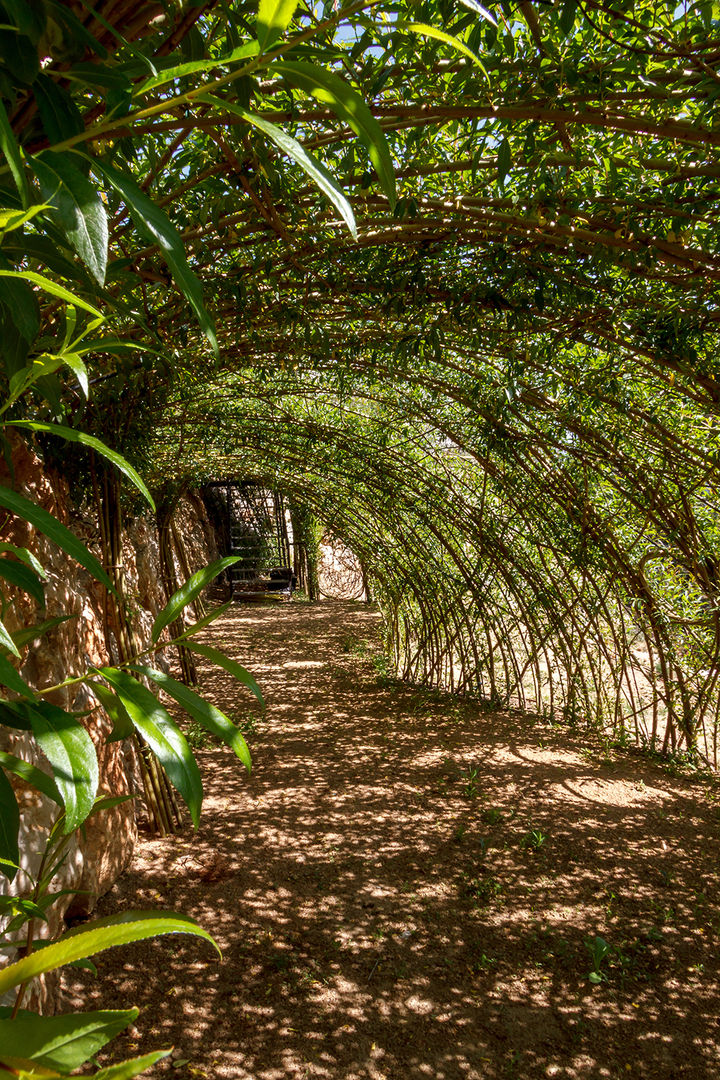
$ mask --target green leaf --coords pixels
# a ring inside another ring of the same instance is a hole
[[[33,641],[37,640],[50,630],[64,622],[77,618],[77,615],[65,615],[61,616],[57,616],[26,628],[16,631],[11,634],[12,641],[17,648],[21,648]]]
[[[38,110],[48,141],[51,146],[84,132],[84,121],[72,97],[62,86],[47,75],[40,73],[34,81],[33,89]]]
[[[89,817],[96,814],[123,804],[133,800],[137,797],[132,794],[124,794],[126,795],[108,796],[100,796],[96,798],[93,808]]]
[[[8,552],[13,554],[22,562],[29,567],[34,570],[36,574],[44,580],[47,580],[48,575],[35,555],[26,548],[22,548],[7,542],[0,542],[0,552]]]
[[[21,562],[0,556],[0,578],[19,588],[34,598],[41,607],[45,607],[45,597],[42,583],[35,572]]]
[[[565,0],[561,12],[559,22],[559,27],[564,35],[568,36],[574,27],[578,5],[577,0]]]
[[[62,360],[65,365],[71,369],[76,376],[84,395],[87,401],[89,394],[89,378],[86,366],[78,353],[72,352],[62,352]]]
[[[48,797],[57,805],[62,807],[63,802],[53,777],[35,766],[4,751],[0,751],[0,766],[17,776]]]
[[[32,200],[29,182],[24,170],[20,149],[10,124],[4,104],[0,99],[0,147],[6,159],[22,201],[23,207],[27,209],[31,204]]]
[[[264,706],[264,701],[261,690],[252,675],[241,665],[213,647],[198,643],[191,639],[185,643],[189,649],[216,664],[232,675],[250,689],[259,702]]]
[[[15,1057],[28,1059],[46,1068],[53,1068],[63,1073],[78,1069],[137,1018],[140,1010],[134,1008],[126,1010],[101,1011],[41,1017],[22,1009],[14,1019],[0,1019],[0,1060]]]
[[[15,641],[9,633],[3,623],[0,620],[0,647],[4,648],[12,654],[19,658],[20,658],[20,653]]]
[[[260,0],[257,19],[257,36],[260,48],[263,52],[270,48],[283,34],[291,22],[297,7],[297,0]]]
[[[97,697],[113,723],[113,728],[106,740],[107,743],[120,741],[132,735],[134,729],[132,720],[121,702],[110,688],[99,682],[92,680],[88,683],[92,691]]]
[[[45,510],[30,500],[6,487],[0,485],[0,505],[22,519],[28,522],[51,540],[68,555],[79,563],[111,591],[115,592],[114,586],[99,562],[73,533]],[[7,642],[0,636],[0,642],[8,648]],[[12,644],[11,651],[18,655],[17,648]]]
[[[150,1068],[154,1063],[170,1055],[170,1050],[157,1051],[104,1068],[91,1075],[91,1080],[129,1080]]]
[[[327,169],[316,159],[305,150],[300,143],[275,125],[257,115],[238,106],[211,95],[201,95],[199,99],[218,108],[242,117],[269,137],[279,149],[298,164],[327,197],[337,210],[350,231],[354,239],[357,239],[357,226],[352,208],[344,193]]]
[[[139,341],[128,339],[121,339],[108,336],[103,338],[83,340],[82,345],[75,350],[77,354],[84,355],[89,352],[96,353],[105,353],[113,355],[126,353],[131,355],[138,352],[144,352],[159,356],[165,355],[159,350],[151,347]]]
[[[84,173],[79,170],[70,155],[57,153],[48,150],[31,158],[31,165],[39,181],[43,198],[54,208],[57,219],[69,242],[102,287],[104,283],[107,264],[108,244],[108,228],[106,211],[97,189]]]
[[[151,640],[153,644],[157,642],[163,630],[177,618],[185,607],[197,597],[207,585],[228,567],[240,561],[238,556],[227,556],[199,570],[190,577],[178,591],[176,591],[154,621],[151,632]]]
[[[400,21],[395,24],[396,29],[417,34],[424,37],[428,37],[445,43],[470,59],[483,73],[488,81],[490,81],[488,74],[480,59],[475,52],[459,39],[431,25],[427,24],[412,22],[405,23]]]
[[[497,157],[498,177],[502,185],[511,168],[511,148],[508,140],[505,136],[500,143],[498,148]]]
[[[166,934],[185,933],[201,937],[210,942],[221,956],[220,950],[211,935],[190,918],[179,913],[159,911],[128,911],[85,924],[68,932],[57,942],[0,970],[0,995],[39,975],[113,947]]]
[[[36,292],[27,281],[4,279],[0,280],[0,303],[16,328],[19,335],[26,347],[22,353],[23,363],[30,345],[36,337],[40,327],[40,310]],[[7,346],[10,342],[4,342],[6,355],[5,362],[9,374],[22,365],[22,361],[8,367]],[[3,248],[7,248],[8,244],[4,241]]]
[[[497,27],[497,21],[487,8],[486,8],[476,0],[461,0],[462,3],[471,10],[474,11],[493,26]]]
[[[51,209],[50,204],[34,204],[25,210],[5,209],[0,209],[0,231],[9,233],[18,229],[44,211]]]
[[[226,612],[232,604],[232,601],[227,601],[204,616],[185,630],[180,636],[178,640],[182,640],[201,631]]]
[[[19,861],[18,834],[19,826],[19,809],[13,788],[4,772],[0,768],[0,872],[12,882],[17,872],[10,863],[17,865]]]
[[[93,450],[116,466],[134,485],[142,494],[152,509],[155,510],[154,501],[147,487],[133,466],[118,452],[110,448],[100,440],[79,430],[56,424],[37,421],[16,420],[5,422],[10,425],[53,434],[68,441],[79,443]]]
[[[307,61],[285,61],[273,65],[270,69],[283,78],[291,85],[311,95],[323,104],[329,106],[343,122],[347,123],[367,149],[382,186],[392,207],[396,204],[395,177],[391,158],[385,135],[360,95],[339,76]]]
[[[232,64],[239,60],[251,58],[259,53],[259,46],[257,41],[249,41],[233,50],[224,57],[190,61],[165,69],[136,87],[133,93],[134,98],[175,80],[189,75],[198,74]]]
[[[79,82],[92,87],[101,87],[106,90],[122,91],[131,89],[132,85],[127,75],[118,68],[91,62],[81,62],[75,64],[69,69],[63,71],[64,77],[73,82]]]
[[[32,271],[20,271],[0,270],[0,277],[18,279],[28,281],[59,299],[85,310],[97,318],[104,319],[100,311],[64,287],[47,278]]]
[[[41,702],[27,707],[27,714],[37,742],[51,765],[53,776],[65,808],[65,822],[63,832],[67,834],[75,830],[86,818],[93,808],[98,784],[98,762],[93,742],[88,733],[73,715],[47,702]]]
[[[198,826],[203,794],[202,781],[197,764],[184,736],[165,709],[148,689],[125,672],[116,668],[106,667],[96,670],[114,689],[136,728],[146,741],[164,769],[170,781],[186,802],[194,825]]]
[[[133,670],[152,680],[163,690],[176,700],[195,721],[230,747],[249,772],[251,771],[251,759],[248,747],[241,733],[225,714],[185,685],[165,674],[147,665],[134,665]]]
[[[182,238],[163,210],[154,204],[130,176],[103,162],[93,159],[92,166],[123,198],[139,232],[149,243],[158,245],[169,267],[175,282],[194,310],[201,327],[217,356],[219,350],[213,322],[204,305],[200,281],[188,265]]]
[[[35,699],[35,695],[33,691],[10,662],[4,654],[0,653],[0,684],[31,701]]]

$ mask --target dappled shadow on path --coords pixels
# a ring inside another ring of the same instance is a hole
[[[213,933],[225,953],[219,964],[204,945],[175,937],[100,956],[98,981],[74,975],[69,993],[86,1007],[136,1002],[143,1011],[135,1029],[114,1044],[118,1053],[175,1044],[174,1063],[157,1067],[155,1075],[261,1080],[291,1077],[393,1080],[404,1078],[622,1077],[675,1078],[720,1077],[718,956],[718,813],[711,788],[630,757],[609,757],[566,729],[553,729],[526,716],[390,683],[373,667],[378,615],[362,604],[331,603],[229,611],[208,639],[253,670],[267,697],[267,713],[249,739],[255,764],[250,778],[220,749],[199,752],[207,785],[200,832],[142,843],[134,868],[100,904],[100,912],[157,905],[187,912]],[[248,719],[254,710],[229,677],[205,669],[203,688],[229,714]],[[613,949],[598,965],[599,984],[588,981],[593,962],[586,941],[600,935]]]

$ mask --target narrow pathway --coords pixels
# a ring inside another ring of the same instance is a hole
[[[720,1078],[718,955],[718,813],[709,784],[671,776],[665,769],[585,743],[568,730],[389,682],[372,658],[377,646],[378,616],[364,605],[332,603],[229,611],[208,639],[253,670],[267,695],[267,716],[260,718],[248,695],[222,673],[204,672],[206,694],[247,727],[255,766],[249,779],[227,752],[208,747],[197,753],[207,782],[199,833],[141,842],[135,865],[99,905],[99,915],[123,908],[166,907],[191,914],[216,936],[225,956],[219,964],[203,944],[175,937],[102,955],[97,980],[74,974],[67,996],[84,1007],[137,1005],[143,1010],[135,1028],[112,1044],[117,1056],[174,1044],[174,1058],[156,1069],[154,1076],[273,1080],[316,1077],[325,1080],[486,1080],[539,1077]],[[612,948],[603,958],[596,936]]]

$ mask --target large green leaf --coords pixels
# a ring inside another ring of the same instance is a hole
[[[186,802],[194,825],[198,825],[203,796],[202,779],[196,762],[184,736],[165,709],[149,690],[126,672],[112,667],[98,668],[98,673],[113,687],[133,723],[160,762],[170,781]]]
[[[79,170],[69,154],[60,154],[47,150],[31,158],[32,167],[39,181],[43,198],[54,208],[58,221],[71,245],[84,262],[100,285],[104,285],[107,262],[108,246],[108,228],[106,211],[97,189],[84,173]]]
[[[113,947],[166,934],[185,933],[201,937],[210,942],[220,955],[220,950],[209,933],[185,915],[168,911],[127,911],[83,925],[68,932],[58,941],[0,970],[0,995],[39,975]]]
[[[64,833],[69,833],[75,830],[85,819],[92,810],[98,786],[98,762],[93,742],[88,733],[73,715],[47,702],[40,702],[26,708],[34,735],[40,747],[51,765],[53,776],[65,808]]]
[[[155,505],[152,497],[147,487],[133,466],[118,452],[110,448],[100,440],[79,430],[62,425],[38,421],[22,420],[7,421],[7,425],[21,427],[29,430],[50,433],[71,442],[79,443],[91,449],[111,462],[127,477],[142,494],[152,509],[155,510]]]
[[[0,768],[0,872],[12,881],[15,877],[16,871],[11,864],[19,863],[18,831],[19,827],[19,809],[13,789],[4,771]]]
[[[238,729],[223,712],[189,688],[166,674],[146,665],[135,665],[132,669],[154,681],[163,690],[176,700],[195,721],[230,747],[249,772],[251,768],[251,759],[247,743]]]
[[[202,591],[211,582],[228,567],[238,562],[240,557],[234,556],[229,556],[218,560],[194,573],[184,584],[181,588],[174,593],[166,605],[157,616],[153,624],[151,632],[151,642],[156,643],[164,629],[177,618],[184,608],[196,598]]]
[[[45,795],[58,805],[62,806],[63,802],[53,777],[35,766],[4,751],[0,751],[0,766],[17,776]]]
[[[78,562],[109,589],[114,592],[114,586],[99,562],[73,533],[40,506],[6,487],[0,485],[0,505],[31,524],[50,539],[67,554]]]
[[[251,674],[241,665],[213,647],[198,643],[189,638],[185,643],[190,650],[208,659],[222,668],[232,675],[251,690],[260,703],[264,706],[264,700],[259,686]]]
[[[139,232],[148,242],[159,247],[170,269],[176,283],[196,313],[199,323],[217,356],[219,350],[213,321],[204,306],[200,281],[188,264],[181,236],[163,210],[156,206],[129,175],[104,162],[93,159],[92,166],[123,198]]]
[[[41,1017],[22,1009],[14,1019],[0,1017],[0,1061],[4,1062],[9,1058],[24,1058],[46,1068],[55,1069],[63,1073],[78,1069],[137,1018],[139,1009],[133,1008],[128,1010],[100,1011]]]
[[[352,129],[367,149],[371,160],[377,172],[381,185],[393,208],[396,201],[395,177],[388,145],[382,130],[360,95],[339,76],[307,61],[284,61],[274,64],[271,69],[293,86],[311,95],[334,111],[338,117]]]
[[[225,101],[211,95],[201,95],[200,100],[231,113],[242,117],[269,137],[279,149],[298,164],[335,206],[354,238],[357,239],[357,226],[352,208],[346,196],[324,165],[307,152],[299,142],[280,128],[259,116],[233,103]]]
[[[291,22],[297,6],[298,0],[260,0],[257,18],[257,37],[261,51],[266,51],[281,37]]]

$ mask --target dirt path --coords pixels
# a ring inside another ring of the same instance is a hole
[[[203,944],[173,937],[100,956],[98,980],[75,981],[70,993],[83,1007],[139,1005],[138,1026],[113,1044],[118,1055],[174,1044],[176,1057],[153,1075],[266,1080],[321,1078],[336,1080],[436,1080],[555,1077],[720,1078],[718,811],[710,788],[626,756],[612,759],[598,747],[588,753],[572,732],[395,685],[380,678],[363,643],[374,649],[378,616],[361,604],[329,604],[231,610],[209,639],[253,670],[267,695],[267,714],[249,737],[255,765],[249,780],[227,753],[208,748],[198,754],[207,780],[202,825],[197,835],[142,841],[134,867],[101,903],[99,913],[148,906],[169,907],[192,915],[215,935],[225,954],[219,965]],[[235,717],[252,712],[247,695],[222,675],[206,676],[207,694]],[[585,940],[600,936],[613,950],[597,963],[599,985],[588,981],[593,962]]]

